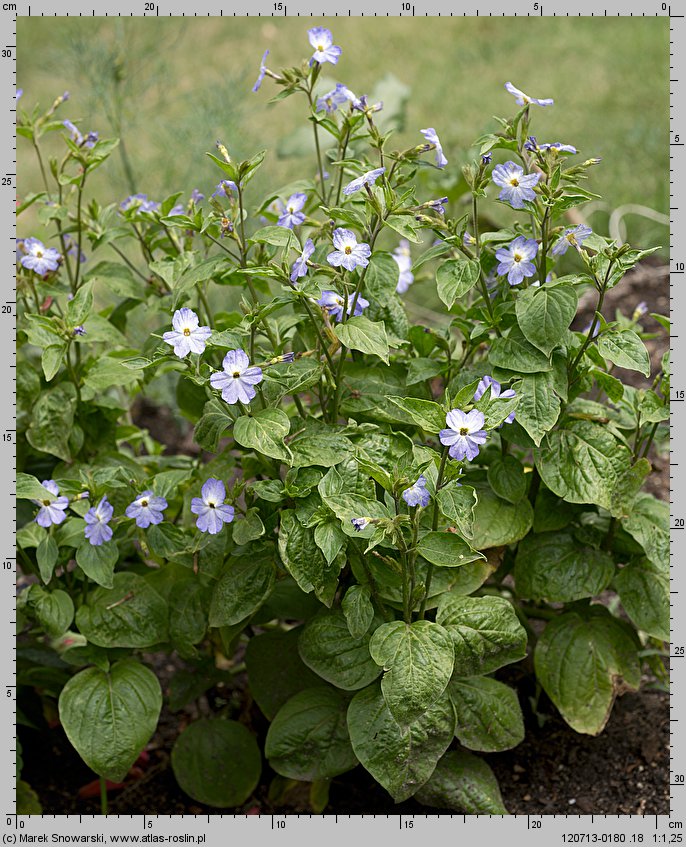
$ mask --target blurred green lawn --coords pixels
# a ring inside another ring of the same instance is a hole
[[[306,34],[307,27],[325,22],[344,51],[337,67],[324,66],[331,82],[342,81],[358,94],[372,91],[381,78],[392,75],[385,88],[409,87],[405,124],[395,142],[406,146],[420,142],[419,127],[434,126],[440,134],[453,174],[476,153],[470,146],[477,136],[496,126],[491,115],[513,115],[516,106],[502,84],[509,79],[532,96],[555,98],[554,108],[532,108],[538,141],[560,141],[577,145],[583,157],[603,157],[587,187],[602,195],[609,211],[625,204],[642,204],[666,215],[668,208],[668,19],[659,18],[454,18],[311,18],[168,18],[19,18],[18,23],[18,84],[25,90],[21,105],[29,109],[36,100],[46,107],[66,88],[72,97],[59,113],[108,138],[120,123],[139,189],[157,200],[177,190],[212,190],[219,174],[204,154],[220,137],[236,157],[246,157],[265,147],[271,153],[253,193],[256,201],[267,189],[314,173],[313,157],[279,158],[277,143],[303,124],[307,106],[302,96],[271,106],[266,101],[279,89],[267,78],[258,94],[250,92],[263,51],[270,48],[269,67],[298,64],[311,53]],[[121,199],[129,193],[118,154],[92,184],[101,203]],[[627,218],[629,238],[639,245],[668,244],[665,226],[634,216]],[[40,189],[40,180],[27,142],[19,141],[19,194]],[[601,232],[607,227],[607,212],[599,211],[590,222]]]

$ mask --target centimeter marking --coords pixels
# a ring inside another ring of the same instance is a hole
[[[226,830],[221,828],[221,821],[232,820],[231,836],[254,835],[257,822],[269,822],[270,830],[295,843],[313,843],[323,835],[335,847],[348,843],[353,828],[365,839],[375,827],[384,835],[389,825],[403,832],[436,832],[437,827],[461,825],[488,845],[500,843],[505,836],[512,845],[549,845],[555,833],[568,843],[682,843],[686,814],[686,757],[676,758],[686,748],[686,737],[678,729],[679,717],[671,717],[671,807],[669,816],[595,815],[503,816],[417,815],[288,815],[223,815],[203,816],[113,815],[107,818],[83,815],[17,817],[14,799],[16,787],[15,738],[8,738],[7,759],[0,763],[0,790],[7,806],[2,839],[7,845],[36,840],[46,832],[89,832],[104,843],[116,832],[128,835],[143,830],[151,841],[208,843],[208,833],[217,845],[225,843]],[[500,0],[498,7],[456,11],[445,8],[420,9],[414,4],[400,1],[395,8],[371,10],[367,1],[364,9],[291,10],[283,3],[268,4],[264,9],[232,10],[226,14],[234,17],[337,16],[398,17],[507,17],[669,17],[670,148],[684,148],[683,97],[678,76],[686,70],[683,48],[684,16],[666,3],[655,3],[646,10],[629,0],[614,9],[595,10],[592,0],[578,0],[572,13],[555,2],[518,4]],[[11,120],[3,124],[2,147],[5,169],[2,185],[16,185],[16,26],[18,16],[96,16],[96,10],[81,8],[80,2],[53,0],[49,8],[0,1],[0,22],[3,58],[11,58],[11,71],[5,65],[1,76]],[[670,318],[686,314],[686,292],[678,277],[686,273],[686,255],[675,256],[674,232],[685,232],[678,202],[686,189],[686,175],[681,150],[670,150]],[[7,364],[6,372],[0,371],[0,385],[12,398],[11,407],[0,420],[1,446],[0,467],[9,476],[16,473],[16,322],[14,333],[0,332],[0,355]],[[14,641],[15,604],[7,585],[0,601],[12,653],[0,659],[4,682],[4,727],[15,725],[17,669]],[[161,12],[158,3],[141,2],[132,7],[124,0],[116,8],[97,12],[98,16],[156,17],[161,16],[224,17],[222,8],[190,13],[172,2]],[[12,246],[11,295],[0,307],[1,328],[17,317],[15,267],[16,219],[13,204],[0,205]],[[671,541],[686,527],[677,509],[686,480],[677,461],[670,461]],[[0,488],[0,526],[7,541],[16,534],[16,489],[11,484]],[[686,627],[677,614],[679,604],[670,601],[671,659],[686,658]],[[681,683],[686,670],[686,663],[673,663],[670,712],[679,714],[685,703]],[[686,435],[686,425],[679,418],[684,406],[671,408],[670,429],[673,444]],[[672,371],[685,357],[677,333],[671,333]],[[2,573],[17,578],[16,558],[6,554],[2,560]],[[683,577],[678,568],[671,568],[671,597],[678,596]],[[673,388],[673,402],[686,402],[686,387]],[[53,840],[70,840],[58,834]]]

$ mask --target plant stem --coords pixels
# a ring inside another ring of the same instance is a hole
[[[325,188],[324,171],[319,140],[317,121],[313,121],[314,135],[320,182],[320,192],[319,192],[323,202],[326,203]],[[314,106],[312,98],[311,91],[306,91],[306,92],[311,112],[314,112]]]
[[[126,265],[135,273],[147,284],[149,283],[148,278],[141,272],[135,266],[117,246],[110,242],[109,245],[119,256]]]
[[[436,493],[434,497],[434,503],[432,519],[432,531],[436,531],[438,526],[439,510],[437,495],[441,487],[446,464],[448,456],[448,447],[444,446],[437,477],[436,488]],[[420,607],[419,616],[419,620],[424,619],[433,573],[433,565],[429,563],[426,576],[424,596]]]
[[[339,154],[339,159],[344,159],[346,154],[350,135],[350,127],[348,123],[346,123],[346,129],[344,139]],[[342,186],[343,175],[344,167],[341,165],[339,170],[338,181],[336,192],[335,206],[339,205]]]
[[[82,228],[82,205],[83,191],[85,183],[85,175],[79,183],[77,198],[77,225],[78,231],[75,264],[75,271],[72,289],[74,294],[78,289],[81,267],[81,259],[82,237],[83,233]]]
[[[476,251],[476,259],[479,263],[479,288],[487,310],[492,325],[499,337],[501,336],[500,330],[496,323],[491,301],[483,271],[480,261],[480,238],[478,225],[477,204],[477,198],[475,194],[472,194],[472,212],[474,235]]]
[[[101,815],[108,816],[108,802],[107,785],[105,777],[99,776],[100,788],[101,810]]]

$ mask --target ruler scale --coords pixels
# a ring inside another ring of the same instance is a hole
[[[17,816],[15,801],[15,607],[13,579],[17,574],[14,544],[16,506],[13,482],[0,489],[2,585],[0,623],[8,637],[0,660],[3,708],[0,717],[4,755],[0,764],[0,827],[4,844],[41,843],[147,843],[224,845],[258,838],[289,844],[320,844],[324,838],[330,847],[351,843],[349,839],[402,838],[404,844],[417,839],[448,837],[453,844],[477,837],[483,845],[608,844],[686,844],[686,620],[683,611],[686,600],[686,577],[674,543],[671,555],[671,744],[670,813],[666,815],[548,815],[476,816],[421,814],[415,815],[234,815],[228,814],[175,816],[147,814],[98,816],[82,815]],[[16,353],[15,349],[16,285],[14,279],[16,168],[16,26],[21,17],[249,17],[475,17],[578,17],[669,17],[669,54],[663,58],[670,71],[670,310],[674,328],[670,340],[673,374],[686,373],[686,320],[681,329],[681,315],[686,315],[686,254],[676,234],[686,232],[686,164],[686,106],[683,95],[686,80],[685,21],[681,5],[662,2],[638,3],[630,0],[600,9],[590,0],[578,0],[571,9],[561,2],[523,2],[512,0],[479,3],[478,7],[452,6],[443,0],[428,0],[426,5],[398,0],[357,0],[339,8],[332,2],[309,8],[306,1],[264,2],[227,7],[224,2],[205,2],[198,11],[177,1],[115,0],[105,9],[92,9],[92,1],[44,0],[18,3],[0,2],[2,70],[0,81],[9,118],[0,129],[2,199],[8,276],[0,302],[0,372],[5,395],[0,420],[2,472],[11,481],[16,471]],[[671,539],[678,542],[686,514],[680,507],[686,496],[686,459],[675,445],[670,453]],[[671,423],[674,446],[686,425],[686,385],[673,379]]]

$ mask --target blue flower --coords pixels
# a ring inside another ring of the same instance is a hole
[[[320,299],[317,302],[319,306],[338,321],[342,321],[344,308],[345,308],[349,317],[352,310],[354,299],[354,295],[348,295],[346,307],[346,298],[333,291],[323,291]],[[369,305],[369,301],[359,295],[355,304],[354,317],[360,316]]]
[[[135,519],[137,526],[144,529],[148,527],[152,524],[160,524],[163,520],[163,512],[168,506],[167,500],[163,497],[154,495],[152,490],[146,490],[139,495],[126,509],[125,513],[127,517]]]
[[[98,133],[93,131],[90,132],[84,137],[75,125],[70,120],[63,120],[63,126],[71,132],[71,140],[79,147],[83,146],[90,149],[95,146],[95,144],[98,140]]]
[[[141,193],[137,193],[126,198],[120,205],[120,209],[123,211],[127,211],[131,209],[135,209],[143,213],[148,213],[156,211],[160,208],[160,203],[149,199],[146,194]]]
[[[498,197],[501,201],[508,202],[514,209],[524,209],[524,201],[533,201],[536,195],[533,189],[540,179],[540,174],[524,174],[523,168],[512,161],[496,165],[492,172],[492,178],[495,184],[503,188]]]
[[[441,215],[445,214],[444,204],[448,202],[448,196],[435,199],[422,204],[422,208],[429,208]]]
[[[59,252],[53,248],[46,247],[41,241],[34,237],[30,237],[23,240],[22,249],[26,255],[21,258],[21,265],[25,268],[32,270],[39,275],[43,276],[58,269],[61,260],[61,256]]]
[[[22,97],[23,93],[23,89],[19,88],[16,90],[16,94],[15,96],[17,101]]]
[[[265,75],[268,70],[264,64],[268,55],[270,51],[266,50],[263,56],[261,61],[259,74],[257,79],[252,89],[253,92],[257,92],[261,85]]]
[[[419,131],[424,135],[425,139],[435,147],[436,151],[436,164],[438,168],[444,168],[448,163],[448,159],[444,156],[441,144],[437,134],[434,128],[426,128]]]
[[[175,312],[172,321],[173,330],[163,333],[163,340],[174,348],[174,354],[182,359],[191,352],[201,355],[204,351],[207,341],[211,335],[211,328],[206,326],[199,326],[199,319],[196,313],[185,307]]]
[[[501,390],[501,384],[489,375],[485,375],[480,381],[474,395],[474,400],[478,402],[490,386],[491,399],[508,399],[515,398],[516,394],[513,389]],[[503,421],[508,424],[513,422],[515,418],[515,412],[513,412]]]
[[[383,102],[378,102],[374,104],[368,104],[368,95],[365,94],[358,98],[354,99],[352,105],[353,109],[362,112],[370,120],[373,113],[381,111],[383,108]]]
[[[195,204],[200,203],[206,196],[202,193],[201,193],[199,189],[195,188],[191,191],[190,200]]]
[[[536,268],[533,262],[538,252],[538,242],[533,239],[527,239],[523,236],[518,236],[505,248],[498,249],[495,255],[499,262],[497,272],[499,276],[507,275],[508,281],[511,286],[520,284],[524,278],[533,276],[536,272]]]
[[[632,319],[634,322],[644,315],[648,312],[648,306],[645,301],[641,301],[636,307],[632,315]]]
[[[520,106],[528,106],[532,104],[543,106],[550,106],[554,103],[553,99],[539,99],[531,97],[527,95],[519,89],[514,86],[511,82],[506,82],[505,85],[506,90],[514,96],[516,103]]]
[[[111,540],[113,533],[112,529],[108,525],[113,515],[113,507],[109,502],[105,495],[96,507],[91,507],[84,517],[86,525],[84,532],[85,536],[89,541],[92,546],[99,546]]]
[[[355,94],[343,84],[338,83],[335,88],[319,97],[316,104],[316,111],[325,111],[328,113],[334,113],[338,107],[347,103],[354,103],[357,99]]]
[[[356,266],[365,267],[369,264],[369,258],[371,254],[371,249],[367,243],[358,243],[356,237],[352,231],[342,228],[337,228],[333,233],[333,244],[336,249],[327,256],[328,263],[336,268],[341,266],[350,271],[354,270]]]
[[[487,441],[487,433],[482,429],[485,419],[483,413],[475,409],[467,413],[455,408],[446,414],[446,420],[447,428],[440,431],[439,436],[440,442],[445,446],[449,446],[449,454],[451,458],[461,461],[465,459],[473,460],[479,453],[479,447]]]
[[[238,191],[238,188],[235,182],[231,180],[222,180],[216,187],[215,191],[212,193],[211,197],[222,196],[229,197],[229,191]]]
[[[308,30],[309,42],[314,49],[314,53],[310,60],[311,66],[315,61],[321,64],[325,62],[337,63],[342,51],[340,47],[333,45],[333,37],[329,29],[321,27],[316,27]]]
[[[59,496],[59,490],[57,484],[52,480],[43,480],[41,484],[46,491],[57,499],[46,498],[42,500],[34,500],[33,502],[40,507],[35,519],[35,522],[42,527],[47,528],[53,524],[58,525],[62,523],[66,518],[65,511],[68,507],[69,503],[69,499],[65,496]]]
[[[530,152],[536,152],[540,149],[538,145],[536,136],[530,135],[527,140],[524,144],[524,149]]]
[[[476,241],[474,237],[469,233],[466,230],[463,235],[463,242],[464,246],[470,247],[475,245]]]
[[[491,163],[492,159],[492,153],[488,152],[484,154],[482,154],[481,159],[483,165],[487,165]]]
[[[574,146],[560,143],[561,142],[555,142],[553,143],[546,143],[540,145],[540,149],[545,151],[550,149],[554,150],[558,152],[563,152],[571,154],[577,154],[578,150]]]
[[[406,292],[412,284],[415,279],[411,270],[412,265],[412,261],[409,242],[403,238],[392,254],[393,258],[398,266],[399,270],[399,276],[396,288],[396,292],[400,294]]]
[[[358,518],[351,519],[351,523],[356,531],[360,532],[367,528],[371,521],[371,519],[366,517],[360,517]]]
[[[224,504],[226,493],[224,483],[215,478],[209,478],[201,488],[201,498],[193,498],[191,502],[191,512],[197,516],[196,525],[199,530],[213,535],[220,532],[224,523],[229,523],[233,521],[235,511],[233,506]]]
[[[430,494],[426,488],[426,478],[421,474],[416,482],[411,486],[402,492],[402,497],[408,505],[413,507],[420,506],[425,507],[429,504],[430,498]]]
[[[307,200],[307,195],[304,193],[296,193],[290,196],[286,204],[279,201],[280,214],[277,223],[280,226],[291,229],[305,221],[305,215],[301,211]]]
[[[210,378],[211,387],[221,390],[222,399],[230,405],[241,403],[247,404],[255,397],[256,393],[254,386],[262,381],[263,375],[261,368],[254,366],[250,366],[249,356],[241,349],[229,351],[223,359],[223,371],[213,373]]]
[[[306,241],[300,256],[296,259],[292,265],[290,278],[292,282],[296,282],[298,278],[306,276],[308,271],[307,262],[313,254],[315,250],[315,246],[312,239],[308,238]]]
[[[574,247],[578,250],[583,245],[583,241],[589,237],[592,233],[592,229],[586,225],[581,224],[571,228],[566,229],[553,246],[551,250],[551,254],[557,256],[565,254],[570,245]]]
[[[72,332],[74,336],[84,336],[88,333],[87,332],[83,326],[81,325],[80,325],[74,328],[73,328]]]
[[[78,243],[69,235],[64,236],[64,244],[67,248],[67,254],[76,257],[78,250]],[[82,263],[87,261],[87,257],[82,250],[79,255],[79,261]]]
[[[361,176],[351,181],[348,185],[343,188],[343,194],[350,195],[358,191],[368,185],[373,185],[380,176],[387,170],[384,166],[367,172]]]

